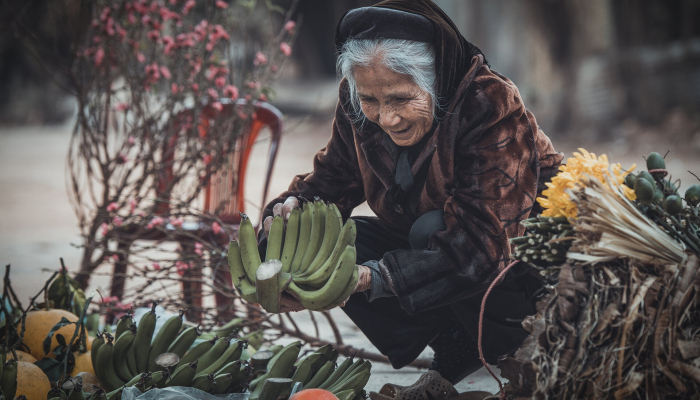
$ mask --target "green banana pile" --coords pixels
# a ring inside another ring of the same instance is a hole
[[[271,379],[284,378],[290,379],[287,387],[277,396],[288,396],[294,383],[301,382],[304,389],[317,388],[328,390],[334,394],[340,399],[364,399],[364,388],[368,381],[371,374],[371,362],[363,360],[354,361],[351,357],[347,359],[336,368],[338,353],[331,345],[325,345],[305,357],[297,360],[302,345],[298,342],[294,342],[282,348],[270,358],[265,367],[259,368],[254,373],[258,375],[250,384],[249,389],[251,393],[249,400],[270,400],[265,395],[265,382]]]
[[[123,388],[134,386],[144,392],[151,389],[173,386],[188,386],[212,393],[230,393],[244,390],[248,381],[249,371],[248,366],[240,360],[243,351],[247,346],[247,340],[233,340],[234,332],[224,338],[214,337],[191,347],[200,334],[197,327],[183,327],[182,314],[168,319],[154,337],[156,318],[154,302],[152,310],[142,317],[138,326],[135,325],[131,315],[127,314],[118,321],[114,337],[108,333],[101,334],[93,341],[91,353],[94,371],[104,388],[112,392],[104,394],[108,400],[119,399]],[[230,329],[232,325],[240,325],[240,320],[234,324],[230,323],[218,329]]]
[[[251,303],[259,303],[267,312],[278,313],[280,309],[280,298],[283,291],[287,291],[308,310],[326,310],[338,306],[352,294],[359,278],[355,249],[356,229],[354,221],[349,218],[344,225],[340,212],[335,204],[327,204],[317,198],[314,202],[304,202],[302,210],[296,209],[291,212],[287,222],[280,216],[275,216],[270,229],[264,264],[260,259],[255,232],[250,219],[243,214],[238,241],[231,241],[228,252],[229,265],[234,285],[243,299]]]
[[[511,258],[527,263],[538,269],[543,276],[555,279],[554,272],[550,267],[563,264],[566,260],[566,255],[571,245],[574,234],[573,228],[566,217],[550,217],[538,216],[520,222],[526,229],[526,236],[511,238],[510,243],[515,248]]]
[[[16,360],[14,359],[7,360],[7,348],[0,346],[0,387],[2,390],[0,393],[0,398],[4,397],[6,399],[14,399],[17,388],[17,383],[18,365]]]
[[[683,243],[697,254],[700,254],[700,185],[696,184],[689,187],[681,198],[675,183],[669,179],[665,179],[666,173],[666,165],[664,157],[653,151],[646,159],[647,171],[641,171],[637,175],[629,174],[625,177],[625,185],[635,190],[639,210],[667,231],[670,235]],[[684,199],[687,206],[682,205]]]

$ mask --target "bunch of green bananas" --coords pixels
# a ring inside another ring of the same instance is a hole
[[[676,184],[669,179],[665,179],[666,173],[666,165],[664,157],[653,151],[646,159],[647,171],[641,171],[637,175],[629,174],[625,177],[625,185],[635,190],[639,210],[662,227],[673,237],[682,242],[696,253],[700,255],[700,185],[694,184],[685,191],[684,197],[680,196]],[[684,199],[686,203],[686,208],[683,204]]]
[[[248,366],[240,361],[241,355],[248,343],[243,340],[232,340],[234,333],[225,338],[215,337],[190,348],[200,334],[197,327],[183,328],[182,314],[168,319],[153,338],[156,320],[154,303],[152,310],[143,316],[137,328],[130,314],[125,315],[118,321],[114,337],[107,333],[101,335],[93,341],[91,353],[95,373],[105,389],[113,391],[106,394],[107,400],[119,399],[123,388],[133,386],[145,391],[158,387],[177,386],[191,386],[205,391],[217,393],[228,393],[245,389],[249,373]]]
[[[511,238],[510,242],[514,247],[515,252],[511,254],[511,258],[525,262],[540,270],[541,274],[546,277],[551,273],[550,267],[564,263],[566,259],[566,255],[571,245],[574,233],[573,228],[566,217],[550,217],[538,216],[520,222],[526,229],[526,236]]]
[[[297,382],[301,382],[304,388],[316,388],[325,389],[332,392],[340,399],[358,399],[363,398],[363,390],[368,381],[371,374],[371,362],[363,360],[354,361],[351,357],[347,359],[336,368],[338,353],[331,345],[325,345],[305,357],[297,360],[301,346],[299,342],[294,342],[279,350],[269,361],[266,368],[258,371],[259,376],[251,382],[249,388],[251,392],[250,400],[266,400],[263,390],[268,379],[281,378],[287,378],[291,379],[289,387],[280,394],[283,396],[288,395],[292,385]]]
[[[252,303],[259,303],[267,312],[278,313],[280,309],[280,295],[285,290],[300,301],[303,306],[310,310],[326,310],[338,306],[352,294],[358,281],[359,273],[356,263],[355,241],[356,229],[354,221],[350,219],[343,225],[341,214],[336,205],[325,203],[317,198],[314,202],[305,202],[302,210],[296,209],[291,212],[287,222],[280,216],[275,216],[270,229],[264,264],[258,252],[256,236],[251,221],[244,214],[240,227],[238,241],[231,241],[228,252],[229,265],[234,284],[243,299]]]
[[[17,388],[17,380],[18,368],[17,361],[14,359],[7,360],[7,348],[0,346],[0,387],[2,390],[0,396],[4,396],[5,399],[14,399]]]

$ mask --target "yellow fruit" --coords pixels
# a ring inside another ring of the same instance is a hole
[[[74,376],[81,372],[88,372],[94,374],[94,369],[92,363],[91,356],[91,352],[89,351],[85,353],[73,352],[75,359],[75,364],[74,368],[70,374]]]
[[[16,396],[25,395],[28,400],[45,400],[48,392],[52,389],[48,378],[39,367],[31,363],[23,361],[19,361],[18,364],[17,387]]]
[[[22,351],[16,350],[17,355],[18,357],[18,361],[23,361],[31,363],[33,363],[37,361],[35,357],[34,357],[30,354]],[[7,360],[14,359],[12,352],[8,352],[7,355]]]
[[[52,328],[64,317],[72,322],[79,320],[77,316],[67,311],[58,309],[46,310],[32,311],[27,314],[26,322],[27,326],[24,338],[24,344],[29,347],[31,355],[38,360],[44,357],[43,342],[46,337]],[[58,345],[56,338],[56,334],[62,334],[68,343],[75,331],[75,325],[68,325],[61,328],[54,334],[51,344],[51,351]],[[55,358],[50,352],[46,357]],[[21,329],[21,322],[18,329]]]

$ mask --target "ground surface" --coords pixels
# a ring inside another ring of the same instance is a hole
[[[12,263],[12,282],[21,299],[25,301],[39,290],[50,274],[41,269],[58,269],[58,257],[63,257],[70,269],[78,265],[81,253],[71,244],[79,242],[78,231],[66,190],[65,161],[72,126],[70,122],[62,126],[40,127],[0,128],[0,263]],[[285,189],[294,175],[311,170],[313,154],[328,141],[331,123],[327,110],[332,108],[332,98],[327,85],[319,85],[318,102],[311,102],[316,111],[316,117],[304,119],[295,117],[289,119],[273,178],[270,194],[274,196]],[[569,155],[580,146],[599,154],[606,153],[613,161],[622,163],[624,168],[634,162],[643,166],[644,160],[640,157],[653,150],[663,152],[669,148],[676,148],[669,158],[668,168],[675,177],[681,177],[685,188],[694,180],[685,170],[700,172],[700,159],[692,149],[684,148],[649,131],[642,131],[637,139],[618,139],[611,143],[587,143],[584,137],[554,138],[555,147]],[[420,370],[407,368],[397,371],[376,362],[368,389],[377,390],[386,382],[407,385],[415,381],[421,374]],[[259,205],[267,143],[262,141],[256,150],[248,178],[250,200]],[[356,347],[375,350],[361,332],[338,310],[333,310],[347,343]],[[460,383],[457,389],[497,391],[498,386],[483,368]],[[109,282],[104,278],[93,278],[90,288],[107,288]],[[356,214],[372,214],[364,204],[356,210]],[[331,331],[322,331],[322,336],[331,340]],[[310,322],[302,324],[302,329],[312,330]],[[104,266],[99,271],[108,272],[111,266]],[[250,210],[251,217],[257,218],[256,211]],[[422,356],[431,357],[430,351],[426,351]],[[285,92],[280,90],[283,100]]]

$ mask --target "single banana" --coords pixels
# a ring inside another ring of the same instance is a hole
[[[238,373],[240,370],[243,363],[241,360],[237,360],[232,362],[227,363],[218,370],[215,371],[215,376],[221,375],[222,374],[226,374],[230,373],[231,374]]]
[[[335,394],[349,389],[352,389],[358,392],[364,388],[368,381],[371,374],[369,370],[364,370],[360,372],[353,375],[338,385],[331,391]]]
[[[238,241],[232,240],[229,245],[228,254],[228,260],[233,284],[236,288],[239,294],[246,302],[253,303],[257,303],[256,292],[255,285],[249,279],[241,257],[241,248]]]
[[[16,394],[17,386],[18,362],[14,359],[9,359],[3,367],[2,377],[1,375],[0,380],[0,387],[2,388],[2,392],[7,399],[14,399]]]
[[[112,359],[113,363],[113,367],[117,375],[122,381],[127,382],[133,378],[134,376],[128,368],[126,355],[135,337],[131,330],[126,330],[114,343],[113,352],[115,355]]]
[[[323,286],[330,277],[342,254],[346,247],[355,245],[356,235],[356,226],[354,220],[349,219],[340,232],[336,239],[331,245],[332,251],[326,254],[321,265],[315,271],[309,270],[310,274],[302,276],[295,277],[295,283],[314,288],[319,288]]]
[[[121,400],[122,394],[124,387],[121,387],[117,389],[106,394],[106,396],[107,400]]]
[[[317,388],[334,372],[335,362],[333,361],[327,361],[313,376],[304,386],[305,389],[310,388]]]
[[[350,365],[346,370],[341,376],[336,379],[337,380],[325,389],[331,391],[351,377],[356,374],[356,372],[366,361],[359,359]]]
[[[340,305],[351,296],[354,292],[356,287],[359,280],[359,268],[355,268],[351,277],[345,287],[335,299],[329,304],[321,309],[320,311],[330,310]]]
[[[277,356],[277,360],[273,358],[268,365],[268,378],[286,378],[290,375],[299,354],[302,345],[286,346]]]
[[[212,333],[217,335],[220,337],[226,337],[234,333],[238,333],[243,326],[244,320],[241,318],[235,318],[230,321],[219,327],[215,328],[211,330]]]
[[[315,209],[313,215],[312,226],[309,243],[306,250],[301,266],[301,270],[305,274],[308,272],[312,262],[317,256],[322,243],[324,239],[324,235],[326,223],[326,215],[327,205],[322,201],[315,201],[314,204]]]
[[[347,389],[349,390],[341,391],[343,392],[334,393],[338,400],[352,400],[355,396],[356,392],[351,389]]]
[[[149,373],[139,373],[126,383],[125,382],[124,387],[131,387],[135,386],[138,382],[143,380],[144,382],[148,377]]]
[[[342,215],[335,204],[331,204],[326,208],[325,227],[323,235],[323,239],[316,256],[311,263],[304,276],[312,277],[316,275],[315,273],[323,266],[328,263],[334,250],[339,244],[340,234],[344,226],[343,225]],[[354,236],[351,243],[354,245]],[[341,244],[341,250],[345,247]]]
[[[148,371],[149,351],[156,323],[156,315],[155,311],[157,303],[154,302],[150,311],[143,315],[138,324],[137,334],[131,347],[136,360],[137,372],[139,373]]]
[[[293,209],[287,222],[283,249],[280,260],[283,265],[283,272],[288,273],[291,271],[292,262],[296,252],[300,229],[301,210],[297,209]]]
[[[255,391],[258,387],[262,383],[268,378],[268,374],[266,373],[252,380],[249,385],[249,389],[251,393]]]
[[[303,205],[300,220],[300,231],[296,250],[292,262],[290,270],[291,274],[296,274],[300,273],[301,266],[309,243],[313,222],[314,208],[315,210],[314,204],[310,202],[305,202]]]
[[[93,341],[91,348],[91,361],[93,366],[96,365],[96,359],[99,348],[101,346],[105,343],[105,340],[102,333],[98,333],[96,337]]]
[[[357,267],[355,263],[356,259],[356,249],[351,246],[347,246],[343,252],[340,259],[331,276],[323,287],[317,290],[306,291],[300,288],[292,281],[288,286],[287,291],[297,298],[306,309],[313,310],[319,310],[331,304],[336,299],[338,295],[347,285]]]
[[[319,389],[326,389],[330,387],[337,382],[346,371],[349,368],[353,365],[353,361],[352,357],[350,358],[346,358],[338,367],[323,383],[318,386]]]
[[[150,388],[155,387],[157,386],[167,378],[167,374],[163,371],[158,371],[151,373],[149,376],[150,380],[146,380],[146,384],[145,386]]]
[[[203,375],[195,378],[191,383],[191,387],[201,390],[208,393],[213,388],[214,382],[214,374],[207,375]]]
[[[166,380],[165,386],[189,386],[193,380],[195,376],[197,367],[197,361],[183,365],[176,369],[167,381]]]
[[[149,350],[148,361],[148,371],[155,371],[162,368],[155,363],[156,356],[167,352],[168,347],[175,341],[182,326],[183,321],[184,311],[180,309],[179,316],[174,316],[170,318],[163,324],[153,340]]]
[[[229,373],[224,374],[219,374],[214,377],[213,390],[214,394],[221,394],[225,393],[231,385],[233,376]]]
[[[177,354],[181,359],[200,334],[198,327],[188,327],[178,335],[176,339],[168,346],[167,352]]]
[[[239,241],[243,265],[249,282],[255,282],[255,273],[258,267],[261,263],[260,255],[258,251],[257,240],[254,228],[250,219],[245,214],[241,214],[242,220],[239,229]]]
[[[213,362],[207,367],[200,371],[196,372],[196,377],[202,375],[207,375],[211,373],[216,373],[225,365],[233,362],[239,359],[242,352],[247,342],[243,341],[237,341],[228,347],[220,357]]]
[[[219,359],[227,350],[230,344],[230,338],[222,338],[215,343],[210,350],[200,357],[199,358],[199,362],[197,368],[196,376],[200,376],[201,372],[206,369]]]
[[[105,379],[100,381],[103,385],[107,386],[109,390],[113,390],[124,385],[124,381],[119,378],[114,368],[114,363],[113,359],[114,355],[113,350],[113,345],[111,340],[99,347],[97,358],[97,364],[95,365],[96,369],[101,369],[100,375]]]
[[[195,346],[184,355],[180,360],[176,366],[175,369],[179,368],[183,365],[195,362],[202,356],[208,352],[220,339],[216,336],[212,339],[207,341],[201,342]]]
[[[297,340],[288,344],[284,346],[278,345],[272,347],[267,350],[273,353],[273,355],[268,361],[265,370],[269,371],[272,365],[277,362],[282,353],[289,348],[296,347],[300,349],[302,345],[301,342]]]
[[[129,312],[120,318],[116,325],[116,329],[114,335],[115,341],[118,340],[121,335],[128,330],[130,325],[134,324],[133,316]],[[93,344],[94,346],[94,341]]]
[[[266,255],[265,260],[267,261],[273,259],[280,260],[283,245],[284,235],[284,217],[278,215],[274,217],[269,233],[267,244]]]
[[[135,355],[132,348],[133,346],[133,340],[130,346],[125,354],[126,362],[128,368],[132,376],[138,375],[138,370]],[[129,327],[134,337],[137,332],[137,328],[135,324],[133,324]],[[93,343],[93,349],[94,347],[94,341]]]
[[[304,358],[304,359],[296,368],[291,378],[293,382],[300,382],[303,384],[307,382],[311,379],[312,373],[312,367],[315,358],[309,357]],[[320,355],[316,355],[316,358],[320,358]],[[310,355],[313,356],[314,354]]]

